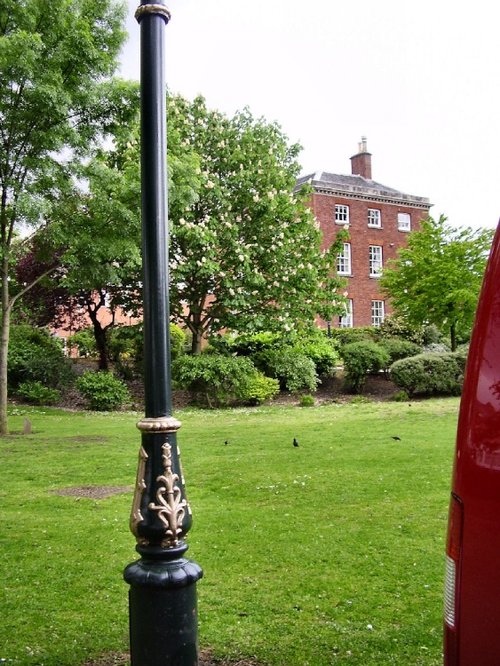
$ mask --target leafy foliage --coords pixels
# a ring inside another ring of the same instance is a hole
[[[51,405],[57,403],[60,398],[61,393],[59,390],[45,386],[39,381],[30,381],[19,384],[16,391],[17,395],[24,399],[26,402],[38,405]]]
[[[376,341],[378,334],[378,328],[370,327],[356,327],[354,328],[335,328],[330,331],[331,339],[339,346],[341,346],[360,341]]]
[[[168,102],[169,130],[181,139],[181,145],[190,146],[199,161],[199,181],[195,201],[186,207],[171,206],[172,301],[175,315],[193,333],[193,351],[199,351],[201,336],[224,328],[243,331],[287,331],[313,322],[317,313],[327,319],[339,308],[338,281],[334,269],[341,238],[325,254],[320,250],[321,235],[315,224],[311,209],[306,205],[307,191],[295,193],[294,188],[299,169],[297,144],[290,146],[279,126],[253,117],[247,109],[230,118],[217,111],[210,111],[200,96],[191,103],[180,97],[171,97]]]
[[[409,234],[408,247],[399,250],[398,259],[390,263],[383,272],[380,284],[390,298],[395,311],[413,325],[434,324],[443,332],[449,332],[452,350],[457,346],[457,332],[461,329],[470,330],[475,312],[480,288],[492,237],[491,230],[455,229],[448,224],[445,217],[441,216],[437,221],[430,217],[422,223],[421,230]]]
[[[340,354],[343,360],[346,386],[355,393],[359,393],[366,380],[367,373],[372,372],[377,372],[386,367],[389,360],[389,353],[380,345],[373,342],[360,340],[362,341],[347,344],[340,349]]]
[[[22,383],[31,382],[40,382],[47,387],[55,387],[59,388],[68,384],[73,378],[72,370],[68,361],[64,356],[61,344],[44,330],[35,328],[25,325],[11,326],[11,335],[8,360],[8,377],[9,387],[15,389]]]
[[[97,350],[95,338],[90,328],[85,328],[68,337],[68,345],[72,347],[76,347],[79,356],[83,358],[93,358],[97,356]]]
[[[30,281],[20,283],[13,279],[13,268],[35,241],[46,260],[68,240],[67,225],[61,224],[60,210],[73,186],[71,163],[77,161],[95,145],[95,140],[117,130],[129,116],[130,100],[137,95],[136,87],[111,79],[124,37],[122,26],[125,6],[112,0],[56,0],[46,3],[35,0],[4,0],[0,6],[0,263],[2,342],[0,346],[1,368],[6,368],[10,317],[17,300],[54,269],[53,263]],[[0,435],[7,432],[7,378],[4,373],[0,378]],[[19,234],[20,228],[31,228],[34,235],[23,239]]]
[[[267,331],[253,333],[244,333],[232,338],[228,336],[223,336],[227,340],[226,345],[227,350],[231,353],[235,353],[241,356],[252,356],[255,354],[266,350],[275,349],[283,344],[283,337],[280,333]]]
[[[284,346],[277,349],[268,350],[256,354],[253,358],[256,365],[267,375],[275,378],[279,380],[280,388],[292,393],[302,391],[315,392],[319,382],[314,362],[304,354],[296,351],[291,347]]]
[[[240,397],[242,402],[252,405],[259,405],[271,400],[279,394],[280,388],[278,380],[264,375],[264,374],[258,371],[249,376],[242,388],[240,392]]]
[[[425,353],[397,361],[390,368],[391,379],[397,386],[406,391],[410,395],[459,395],[462,387],[465,365],[464,355],[448,352],[446,353]]]
[[[173,363],[173,377],[177,386],[189,390],[196,400],[205,404],[209,407],[225,406],[244,397],[250,398],[246,393],[249,380],[254,379],[256,374],[255,366],[250,359],[243,357],[237,357],[214,354],[202,354],[197,356],[183,355]]]
[[[384,338],[379,343],[388,354],[388,361],[386,367],[387,368],[398,360],[419,354],[422,350],[421,346],[413,342],[398,338]]]
[[[109,372],[100,372],[86,371],[76,380],[76,386],[86,401],[89,409],[99,411],[112,411],[118,409],[123,403],[129,399],[129,393],[126,384]]]
[[[308,358],[313,361],[317,375],[326,377],[334,375],[335,369],[339,362],[339,356],[334,342],[318,329],[313,329],[301,336],[294,345],[293,349],[300,354],[304,355]]]

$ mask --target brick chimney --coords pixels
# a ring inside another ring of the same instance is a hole
[[[358,153],[350,158],[352,175],[358,175],[371,180],[372,176],[371,167],[371,155],[367,150],[367,142],[366,137],[362,137],[361,141],[358,145]]]

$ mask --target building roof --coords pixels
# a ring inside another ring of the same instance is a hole
[[[427,209],[432,205],[428,198],[406,194],[372,180],[359,175],[348,175],[334,174],[320,171],[300,177],[297,181],[296,189],[305,184],[310,184],[317,193],[341,196],[351,198],[367,200],[404,205]]]

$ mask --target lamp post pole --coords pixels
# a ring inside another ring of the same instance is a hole
[[[191,512],[186,498],[176,435],[181,423],[173,417],[170,358],[168,279],[168,249],[166,147],[166,90],[164,68],[164,33],[171,14],[162,1],[142,0],[135,14],[141,28],[141,165],[144,341],[144,376],[145,416],[137,425],[141,433],[138,470],[130,522],[131,530],[137,541],[136,549],[141,558],[126,567],[124,577],[129,586],[130,649],[132,666],[194,666],[198,663],[197,640],[196,583],[202,576],[201,567],[183,556],[188,547],[184,540],[191,523]]]

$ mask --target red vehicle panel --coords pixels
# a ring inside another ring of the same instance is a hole
[[[445,606],[445,666],[500,666],[500,224],[494,240],[483,284],[470,348],[459,418],[448,531]]]

